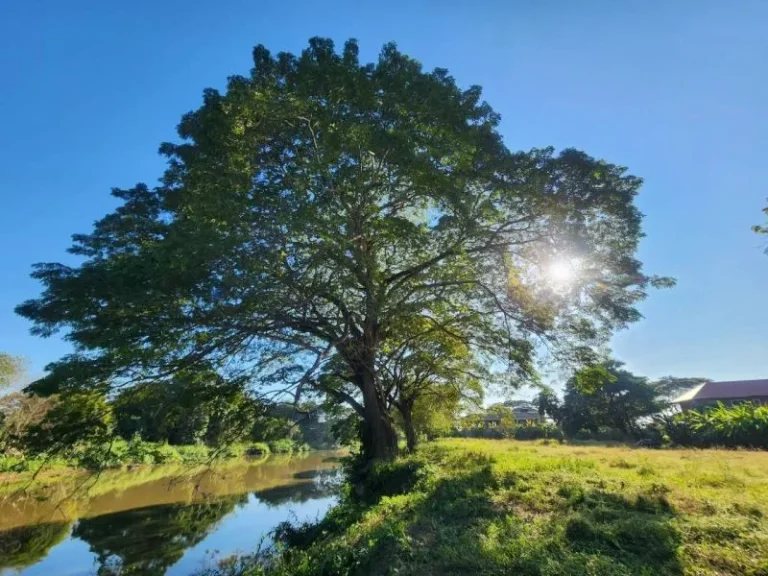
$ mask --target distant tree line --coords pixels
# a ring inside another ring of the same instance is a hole
[[[581,432],[597,433],[601,428],[618,431],[622,435],[628,438],[638,437],[651,417],[671,408],[670,401],[682,392],[709,380],[705,378],[682,378],[666,377],[655,381],[633,374],[624,368],[621,362],[611,360],[580,371],[567,381],[562,401],[550,389],[540,392],[537,401],[540,411],[560,425],[567,435],[575,435]]]
[[[217,381],[218,375],[211,371],[195,371],[178,375],[166,381],[154,381],[131,387],[110,396],[98,391],[64,393],[60,395],[42,396],[22,391],[16,391],[0,396],[0,450],[32,455],[62,452],[79,445],[107,446],[111,437],[177,446],[202,445],[216,448],[244,442],[271,443],[290,440],[296,445],[308,445],[314,448],[330,448],[349,441],[354,432],[344,429],[350,413],[336,406],[324,407],[318,403],[305,402],[298,406],[264,401],[235,385],[227,387]]]

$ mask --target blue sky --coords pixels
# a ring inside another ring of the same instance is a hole
[[[358,38],[364,59],[374,60],[382,44],[392,40],[427,67],[447,67],[462,85],[482,84],[485,97],[502,116],[501,129],[510,148],[574,146],[628,168],[646,182],[637,203],[647,216],[640,256],[649,272],[677,277],[676,289],[653,293],[641,307],[646,319],[614,338],[614,353],[634,371],[653,377],[667,374],[732,379],[768,377],[768,261],[764,243],[749,227],[761,221],[768,191],[763,173],[768,152],[768,35],[768,1],[543,1],[345,2],[198,1],[66,2],[40,0],[33,2],[4,2],[0,10],[0,310],[0,350],[29,357],[33,374],[70,349],[58,338],[44,340],[28,335],[29,323],[13,314],[13,306],[39,293],[40,287],[28,277],[34,261],[73,261],[65,252],[71,233],[89,231],[93,222],[115,207],[108,189],[144,181],[154,185],[164,166],[156,151],[160,141],[172,139],[181,114],[198,106],[204,86],[222,87],[228,74],[248,74],[252,45],[262,42],[272,50],[300,51],[312,35],[331,36],[339,45],[348,37]]]

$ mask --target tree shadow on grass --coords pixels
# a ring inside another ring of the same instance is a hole
[[[663,497],[649,495],[633,498],[596,489],[580,489],[566,496],[559,494],[539,510],[527,508],[511,492],[506,506],[500,506],[492,497],[496,482],[489,465],[472,473],[443,480],[414,514],[409,533],[423,544],[412,551],[414,560],[422,556],[426,560],[416,572],[427,574],[469,574],[473,573],[549,575],[562,574],[683,574],[677,552],[682,537],[672,523],[673,511]]]
[[[520,482],[518,494],[508,480],[500,480],[488,459],[474,454],[448,477],[430,477],[429,470],[392,470],[390,475],[405,487],[399,492],[380,477],[373,481],[378,485],[386,485],[389,497],[362,506],[356,526],[341,537],[333,531],[333,513],[323,528],[330,529],[331,538],[309,539],[300,549],[310,551],[315,574],[410,574],[419,575],[488,574],[555,575],[619,574],[676,575],[684,573],[678,554],[681,538],[673,523],[674,511],[661,495],[628,496],[582,486],[550,487],[548,500],[537,510],[526,509],[520,495],[529,489],[526,482]],[[349,527],[348,522],[337,522],[340,531]],[[500,505],[499,494],[508,500]]]
[[[599,490],[591,490],[584,493],[580,501],[572,505],[573,513],[565,523],[564,540],[570,550],[587,556],[609,560],[610,565],[627,568],[631,574],[682,574],[683,570],[678,555],[678,549],[682,542],[681,535],[672,522],[674,511],[663,496],[642,495],[632,498]]]

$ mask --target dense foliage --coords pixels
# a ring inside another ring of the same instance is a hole
[[[663,419],[663,430],[671,442],[678,445],[702,448],[717,447],[740,447],[768,449],[768,406],[745,402],[729,407],[720,404],[716,406],[697,410],[687,410]]]
[[[113,403],[117,432],[124,438],[129,438],[136,434],[149,441],[177,444],[194,444],[200,442],[213,446],[249,440],[270,440],[285,436],[290,425],[286,418],[281,435],[274,423],[269,421],[268,407],[243,391],[240,386],[226,385],[215,373],[200,371],[182,374],[168,381],[150,382],[122,391]]]
[[[75,235],[71,252],[83,259],[79,265],[38,264],[33,275],[46,287],[41,297],[21,304],[17,311],[35,323],[34,332],[45,337],[63,329],[76,352],[49,366],[49,374],[32,387],[43,394],[123,389],[203,366],[219,373],[223,386],[258,384],[271,393],[292,394],[296,400],[310,387],[350,406],[359,416],[363,449],[370,459],[389,458],[398,451],[387,384],[379,365],[383,350],[407,321],[420,320],[433,332],[451,333],[488,366],[504,366],[507,384],[535,378],[533,364],[537,343],[544,343],[558,361],[592,361],[594,347],[606,341],[613,330],[641,317],[635,307],[650,285],[670,285],[669,280],[645,276],[635,255],[643,218],[633,201],[642,182],[621,168],[575,150],[508,151],[498,131],[499,117],[482,99],[479,86],[461,90],[444,68],[425,73],[419,63],[387,44],[375,64],[360,64],[354,40],[337,53],[331,41],[315,38],[299,56],[283,52],[274,57],[262,45],[254,48],[251,76],[231,76],[225,92],[206,90],[201,108],[185,115],[179,126],[180,142],[161,145],[169,164],[159,185],[113,190],[122,205],[97,223],[92,233]],[[555,264],[579,269],[572,282],[557,286],[546,273]],[[341,379],[315,377],[332,358],[344,364]]]
[[[0,448],[4,453],[0,458],[0,472],[36,471],[43,463],[84,467],[92,469],[116,467],[129,464],[164,464],[174,462],[198,463],[241,455],[335,447],[340,444],[333,434],[333,425],[338,421],[333,414],[325,414],[321,422],[321,407],[304,404],[304,411],[298,412],[291,406],[265,405],[236,387],[211,386],[207,384],[210,374],[199,373],[188,380],[146,384],[127,389],[110,400],[97,391],[73,392],[49,397],[17,392],[0,397]]]
[[[596,439],[619,439],[623,440],[641,437],[651,417],[670,408],[669,400],[681,391],[705,382],[705,378],[680,378],[666,377],[656,381],[633,374],[622,367],[622,363],[612,360],[583,369],[567,382],[562,402],[549,390],[542,391],[538,398],[539,410],[557,422],[568,436]],[[610,431],[619,432],[610,438]]]
[[[231,444],[221,447],[210,447],[203,444],[187,445],[171,445],[164,443],[143,441],[138,435],[128,440],[117,437],[105,442],[80,442],[64,450],[57,451],[55,457],[31,452],[20,452],[0,454],[0,473],[15,473],[36,472],[42,468],[47,470],[65,467],[98,471],[129,466],[177,464],[192,465],[207,465],[229,459],[264,456],[271,454],[292,454],[310,450],[312,446],[290,438],[286,438],[265,442],[251,442]]]

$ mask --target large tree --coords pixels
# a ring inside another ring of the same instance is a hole
[[[274,57],[261,45],[254,49],[251,75],[230,77],[226,93],[206,89],[201,108],[184,116],[178,128],[180,142],[160,146],[169,163],[159,186],[113,190],[122,205],[97,223],[92,233],[76,235],[71,252],[84,258],[81,265],[39,264],[33,275],[46,286],[42,296],[18,306],[19,313],[35,322],[34,333],[47,336],[64,327],[76,353],[48,366],[49,374],[33,386],[38,390],[127,386],[206,363],[227,376],[249,376],[270,391],[296,392],[334,380],[313,377],[332,357],[346,365],[351,381],[332,391],[360,414],[364,452],[370,460],[394,456],[397,442],[377,364],[382,344],[404,319],[418,317],[436,325],[448,315],[473,351],[513,370],[529,362],[538,343],[567,358],[581,360],[614,329],[640,318],[635,306],[649,285],[666,281],[645,276],[635,255],[643,219],[633,202],[642,181],[621,168],[569,148],[556,155],[551,149],[510,152],[497,131],[500,118],[482,99],[479,86],[461,89],[444,68],[425,73],[419,63],[386,44],[376,64],[360,64],[357,43],[350,40],[338,54],[330,40],[315,38],[299,56],[283,52]]]

